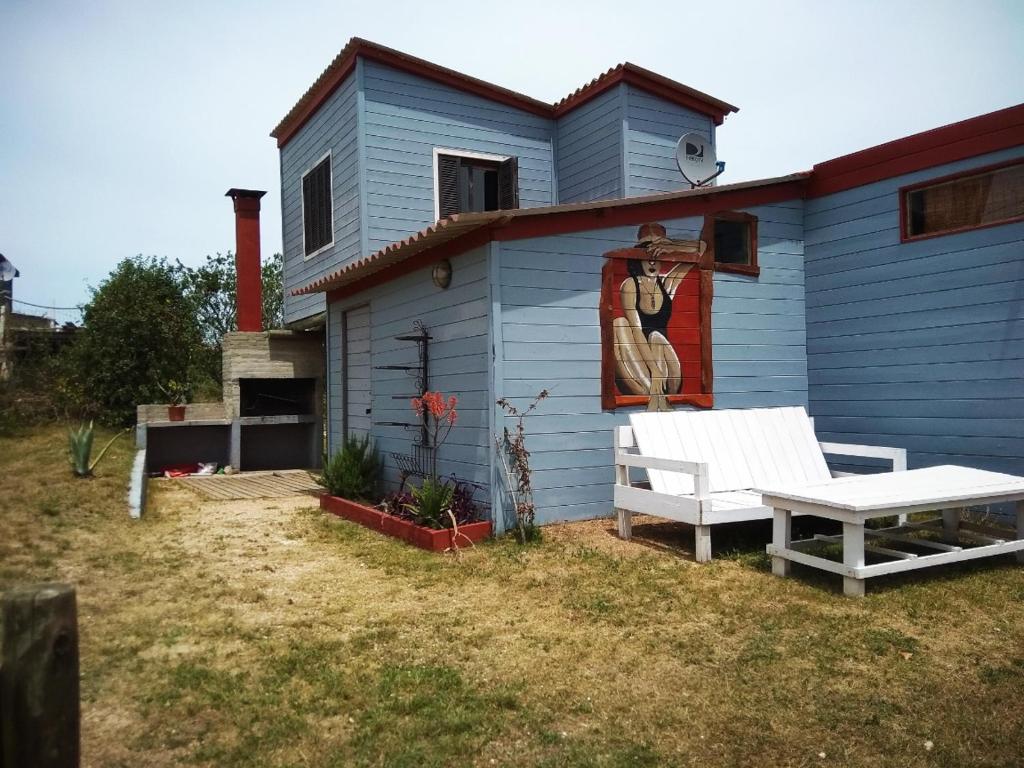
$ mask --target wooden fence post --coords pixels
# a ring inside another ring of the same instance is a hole
[[[0,763],[4,768],[78,768],[80,755],[79,659],[76,596],[74,588],[66,584],[52,583],[12,589],[3,596],[2,674],[0,681]]]

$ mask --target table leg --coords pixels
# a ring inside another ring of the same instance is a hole
[[[1019,540],[1024,539],[1024,499],[1016,503],[1016,523],[1017,539]],[[1024,563],[1024,550],[1019,550],[1015,553],[1018,563]]]
[[[852,567],[863,567],[865,563],[864,548],[864,523],[851,523],[843,522],[843,559],[844,565]],[[844,576],[844,594],[848,596],[861,597],[865,595],[865,586],[863,578]]]
[[[792,537],[791,528],[792,514],[790,510],[775,508],[773,516],[773,543],[776,548],[790,549]],[[772,570],[775,575],[782,577],[789,576],[791,568],[791,561],[786,558],[778,556],[772,556]]]
[[[960,520],[960,508],[942,509],[943,533],[944,538],[952,542],[958,541],[958,532]]]

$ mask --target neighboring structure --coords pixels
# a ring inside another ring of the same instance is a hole
[[[809,406],[825,435],[909,447],[912,466],[933,463],[939,453],[966,464],[1024,472],[1019,387],[1024,357],[1020,244],[1024,217],[1020,165],[999,166],[991,183],[1003,201],[998,211],[979,204],[962,213],[963,184],[898,193],[901,186],[1024,156],[1024,107],[1017,107],[815,167],[809,173],[690,191],[674,166],[675,141],[692,130],[715,142],[715,128],[735,107],[630,64],[619,66],[552,106],[361,40],[351,42],[273,132],[281,150],[286,321],[297,327],[327,324],[329,448],[348,432],[372,433],[393,484],[426,448],[407,404],[422,386],[460,396],[460,422],[438,456],[442,471],[488,488],[499,529],[506,523],[501,475],[493,441],[504,425],[497,398],[526,402],[542,388],[552,393],[527,423],[539,522],[610,515],[612,487],[611,431],[631,408]],[[935,368],[941,327],[964,339],[962,366]],[[968,449],[928,450],[941,421],[955,418]],[[954,270],[957,253],[985,242],[996,246],[978,268]],[[978,397],[1004,397],[1003,427],[996,424]],[[973,288],[957,306],[944,286],[951,278]],[[966,341],[975,330],[989,335],[972,358]],[[905,200],[906,243],[898,238],[900,201]],[[969,311],[942,311],[977,303],[976,320]],[[416,340],[420,323],[430,340]]]

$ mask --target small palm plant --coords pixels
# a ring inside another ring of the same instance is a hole
[[[93,421],[87,426],[83,424],[77,430],[69,429],[69,461],[75,475],[79,477],[88,477],[92,475],[94,469],[114,442],[128,430],[123,430],[114,435],[103,448],[94,460],[90,462],[94,438],[94,432]]]

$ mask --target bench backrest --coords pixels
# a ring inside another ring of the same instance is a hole
[[[811,420],[802,406],[752,409],[636,413],[629,416],[637,448],[642,455],[681,460],[707,462],[709,466],[709,485],[711,492],[742,490],[762,487],[828,480],[831,476],[813,431]],[[659,470],[647,470],[653,491],[672,494],[690,494],[694,492],[692,477],[684,474]]]

